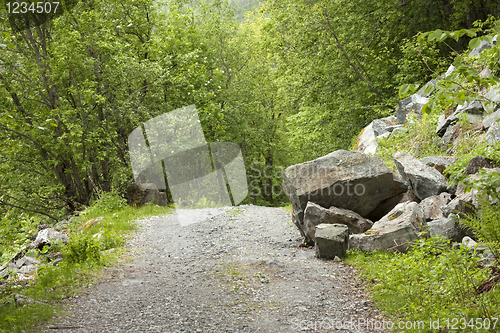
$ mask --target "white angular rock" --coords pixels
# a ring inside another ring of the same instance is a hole
[[[380,220],[374,223],[373,227],[365,233],[350,235],[349,240],[349,247],[352,249],[357,249],[368,252],[376,250],[395,250],[405,252],[408,247],[407,243],[419,238],[419,233],[425,230],[427,225],[422,207],[415,202],[406,202],[399,204],[390,212]]]
[[[485,140],[487,144],[491,145],[495,145],[496,143],[500,142],[500,127],[498,122],[494,122],[489,128],[485,136]]]
[[[67,244],[69,240],[68,236],[60,232],[59,232],[52,228],[48,228],[41,230],[38,234],[34,242],[32,243],[37,247],[42,246],[45,244],[51,244],[58,240],[62,241],[65,244]]]

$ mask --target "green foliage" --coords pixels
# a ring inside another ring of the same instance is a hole
[[[483,186],[487,186],[488,190],[487,191],[495,196],[494,189],[490,186],[493,186],[496,177],[494,173],[493,174],[488,172],[487,174],[481,173],[479,180],[481,182],[475,185],[469,180],[467,180],[468,176],[464,174],[464,170],[471,159],[476,156],[482,156],[491,159],[496,165],[500,165],[500,144],[498,144],[491,146],[485,143],[478,144],[476,139],[469,142],[462,142],[461,151],[469,151],[466,155],[461,152],[460,156],[454,164],[447,168],[444,172],[452,186],[461,183],[463,183],[483,191]],[[490,185],[487,184],[491,181]],[[482,186],[476,186],[480,184]]]
[[[469,227],[477,236],[481,242],[489,248],[498,261],[500,258],[500,207],[497,205],[490,202],[488,198],[483,195],[489,192],[489,190],[480,188],[483,192],[479,192],[479,201],[480,209],[478,215],[468,214],[463,218],[461,219],[461,223]],[[499,186],[500,178],[498,174],[497,174],[493,184],[496,185],[495,193],[498,198],[498,193],[496,190]],[[487,185],[491,190],[491,183]]]
[[[488,277],[490,271],[479,269],[477,265],[478,258],[474,257],[466,248],[450,248],[448,241],[440,237],[434,237],[418,241],[406,254],[382,252],[364,253],[355,251],[349,253],[348,262],[362,269],[362,275],[369,284],[376,303],[394,323],[400,321],[424,321],[428,329],[430,319],[435,320],[439,318],[466,318],[468,323],[470,319],[491,317],[499,312],[500,291],[496,289],[476,296],[476,287]],[[425,330],[429,332],[442,332],[446,324],[440,319],[440,330]]]
[[[41,223],[42,219],[40,217],[25,213],[19,212],[19,210],[11,210],[2,218],[0,218],[0,265],[11,259],[12,256],[22,248],[30,243],[32,237],[35,237],[38,232],[37,226]]]
[[[379,148],[376,154],[377,156],[381,157],[388,166],[394,167],[393,154],[400,151],[408,153],[418,158],[422,158],[427,156],[446,155],[446,151],[440,147],[441,138],[435,133],[435,127],[437,116],[433,115],[425,118],[420,121],[414,121],[406,123],[403,128],[399,129],[389,136],[379,140]]]
[[[101,259],[100,249],[98,241],[89,235],[81,235],[75,234],[70,240],[67,246],[67,251],[64,259],[71,263],[83,263],[87,261],[92,262],[99,263]]]
[[[109,213],[120,210],[126,207],[127,203],[125,199],[117,193],[111,192],[103,192],[96,201],[92,203],[90,207],[86,210],[86,214],[91,214],[97,212],[105,213]]]

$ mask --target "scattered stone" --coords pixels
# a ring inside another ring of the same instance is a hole
[[[449,217],[453,213],[461,215],[462,214],[473,214],[476,212],[476,208],[472,202],[472,193],[468,192],[462,195],[457,197],[452,200],[447,204],[441,207],[444,217]]]
[[[469,57],[479,56],[481,52],[485,51],[484,50],[492,48],[493,44],[490,43],[484,40],[482,40],[479,46],[475,48],[469,53]]]
[[[448,184],[444,176],[439,171],[420,162],[410,155],[403,152],[396,152],[393,157],[398,170],[406,182],[420,200],[424,199],[431,196],[440,194],[442,192],[446,191]]]
[[[436,196],[432,196],[425,199],[420,202],[420,206],[423,208],[426,220],[428,221],[433,220],[444,218],[443,211],[442,213],[441,207],[449,203],[452,199],[449,193],[444,192]]]
[[[95,240],[100,241],[103,239],[103,235],[102,232],[98,232],[100,233],[97,233],[92,236]]]
[[[26,275],[30,275],[35,272],[36,272],[39,266],[37,265],[24,265],[19,269],[19,273]]]
[[[59,232],[52,228],[48,228],[41,230],[38,234],[35,240],[31,245],[34,248],[41,249],[46,245],[50,245],[59,240],[63,242],[65,244],[67,244],[69,240],[68,236],[64,234]]]
[[[466,236],[462,239],[462,243],[469,249],[473,249],[477,246],[477,242],[472,239],[468,236]]]
[[[28,304],[34,304],[35,302],[34,300],[24,295],[18,294],[17,293],[14,297],[15,303],[18,307],[21,307]]]
[[[454,113],[447,117],[443,114],[438,120],[436,130],[436,134],[443,136],[449,126],[456,123],[460,119],[458,115],[465,114],[469,123],[474,124],[481,123],[483,119],[483,115],[484,109],[483,105],[479,100],[475,100],[470,103],[466,103],[463,105],[458,105]]]
[[[450,217],[448,218],[442,218],[430,221],[427,223],[429,230],[430,236],[441,235],[455,242],[460,242],[463,237],[465,236],[465,232],[461,226],[457,223],[456,218]]]
[[[374,223],[373,227],[363,234],[358,234],[350,235],[349,242],[350,248],[370,252],[376,250],[393,250],[402,252],[406,252],[408,247],[408,243],[419,238],[419,233],[425,230],[427,225],[422,207],[418,204],[414,202],[407,202],[399,204],[390,212],[380,220]]]
[[[491,162],[492,164],[493,160],[486,158],[482,156],[474,156],[468,163],[466,167],[463,172],[466,175],[470,175],[478,173],[481,168],[490,168],[492,167]]]
[[[316,249],[316,255],[318,258],[329,259],[333,259],[336,257],[345,258],[347,248],[348,248],[349,237],[348,226],[341,224],[321,224],[316,227],[315,241]]]
[[[327,209],[312,202],[308,202],[304,214],[304,231],[306,235],[306,242],[315,242],[314,238],[316,226],[320,224],[342,224],[347,225],[350,233],[361,233],[371,228],[374,223],[369,220],[364,218],[358,214],[350,210],[337,208],[333,206]]]
[[[439,171],[442,175],[444,171],[444,170],[453,164],[456,160],[457,159],[453,157],[443,156],[428,156],[430,157],[425,157],[419,160],[422,163],[430,167],[432,167]]]
[[[20,268],[24,265],[37,265],[41,263],[35,258],[30,256],[24,256],[16,261],[15,265],[19,268]]]
[[[283,188],[292,205],[293,210],[292,215],[293,221],[304,237],[304,212],[308,202],[310,201],[324,207],[336,207],[351,210],[366,218],[383,201],[389,198],[397,196],[408,190],[405,184],[394,179],[392,170],[378,157],[368,155],[355,151],[339,150],[317,159],[288,167],[284,172]]]
[[[450,75],[456,70],[455,66],[451,65],[450,66],[447,71],[444,75],[444,77],[446,77]]]
[[[442,141],[446,148],[451,142],[452,143],[457,139],[460,132],[460,127],[458,124],[454,124],[454,125],[449,126],[444,133]]]
[[[42,230],[47,228],[51,228],[52,226],[48,224],[42,224],[38,225],[38,230]]]
[[[392,133],[394,129],[402,127],[402,125],[398,124],[398,119],[393,116],[384,118],[378,119],[373,120],[368,126],[363,129],[359,135],[354,148],[355,150],[363,152],[367,154],[375,154],[378,148],[378,139],[388,136]]]
[[[488,115],[483,119],[483,125],[485,129],[489,129],[493,124],[498,122],[499,119],[500,121],[500,110],[496,111],[495,112]]]
[[[487,144],[491,145],[495,145],[496,143],[500,142],[500,127],[498,122],[494,122],[489,128],[485,136],[485,140]]]
[[[423,96],[418,93],[412,95],[412,96],[400,101],[397,109],[394,116],[398,119],[399,124],[403,124],[406,123],[408,115],[414,113],[421,117],[422,113],[421,111],[423,106],[429,102],[428,98]],[[424,91],[421,89],[422,93]]]

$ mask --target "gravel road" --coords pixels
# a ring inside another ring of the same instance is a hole
[[[105,278],[78,296],[67,301],[69,315],[56,318],[56,323],[39,328],[45,332],[241,332],[383,332],[383,330],[366,328],[368,324],[377,327],[382,319],[359,284],[354,269],[340,262],[318,260],[314,255],[314,250],[300,247],[301,237],[285,209],[246,205],[237,207],[213,208],[206,210],[202,214],[186,211],[181,213],[194,215],[198,222],[181,227],[175,214],[155,217],[138,221],[139,231],[128,243],[132,260],[112,268],[106,268]]]

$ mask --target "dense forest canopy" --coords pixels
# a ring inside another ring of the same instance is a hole
[[[358,132],[373,119],[392,113],[397,103],[397,90],[402,83],[424,83],[430,79],[431,71],[443,72],[449,63],[450,49],[434,44],[418,45],[414,36],[428,30],[472,27],[474,22],[500,13],[500,0],[396,0],[324,1],[280,0],[257,3],[250,1],[216,1],[82,0],[62,15],[45,23],[18,31],[10,27],[6,6],[0,10],[0,215],[4,224],[15,224],[24,219],[58,220],[88,205],[103,191],[114,191],[124,195],[133,181],[126,140],[132,130],[153,117],[195,103],[207,142],[234,142],[242,148],[250,189],[246,202],[267,205],[280,205],[285,199],[281,191],[273,191],[281,182],[282,168],[340,149],[349,149]],[[449,45],[459,53],[467,47],[467,40]],[[257,7],[243,21],[243,11]]]

